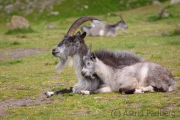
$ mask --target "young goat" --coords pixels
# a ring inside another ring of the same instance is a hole
[[[82,32],[86,32],[88,35],[93,36],[116,36],[117,34],[117,32],[121,27],[124,32],[128,27],[126,23],[123,19],[121,15],[120,14],[121,21],[116,22],[118,23],[112,24],[107,24],[101,21],[94,20],[92,21],[90,26],[82,26],[81,29]]]
[[[97,90],[93,91],[88,91],[82,90],[81,93],[84,94],[96,93],[105,92],[119,92],[125,94],[139,93],[159,91],[162,92],[166,92],[175,90],[178,84],[177,83],[171,74],[167,69],[163,67],[158,64],[149,62],[142,62],[136,63],[132,65],[123,67],[115,67],[109,66],[102,61],[97,58],[95,54],[90,52],[90,48],[87,54],[87,55],[83,57],[84,67],[83,65],[82,74],[84,76],[90,77],[93,79],[95,74],[101,79],[103,83],[107,84],[107,87],[102,89],[101,88]]]

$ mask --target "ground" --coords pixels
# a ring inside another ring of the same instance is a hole
[[[59,60],[51,54],[51,50],[59,43],[67,32],[69,27],[78,17],[70,17],[63,21],[65,22],[54,21],[51,23],[55,25],[55,28],[49,29],[45,29],[46,22],[33,23],[32,28],[36,31],[32,33],[19,33],[7,35],[7,28],[1,24],[0,35],[0,99],[0,119],[18,120],[21,119],[38,119],[43,120],[76,119],[80,120],[89,119],[113,119],[144,119],[148,120],[155,119],[179,119],[180,115],[180,87],[175,91],[167,93],[148,93],[135,95],[124,95],[117,93],[112,93],[91,95],[69,94],[54,96],[50,98],[46,98],[44,92],[51,90],[53,91],[71,87],[77,82],[77,78],[72,67],[67,67],[60,73],[54,70]],[[173,31],[179,23],[180,18],[178,17],[180,4],[169,6],[167,1],[159,6],[150,5],[126,11],[122,11],[115,13],[110,17],[103,15],[95,16],[110,23],[113,23],[119,20],[118,14],[121,13],[128,25],[127,33],[123,33],[120,29],[116,37],[98,37],[86,36],[85,41],[88,46],[91,44],[93,45],[93,51],[102,48],[113,50],[129,50],[141,56],[146,60],[160,64],[168,69],[180,84],[180,36],[173,34]],[[169,18],[156,19],[156,14],[160,7],[165,7],[171,14]]]

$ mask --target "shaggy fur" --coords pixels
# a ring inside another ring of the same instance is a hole
[[[68,56],[72,57],[75,71],[76,75],[78,79],[78,82],[73,86],[72,91],[75,93],[80,93],[82,89],[83,90],[95,90],[105,86],[103,82],[96,76],[95,76],[93,80],[92,78],[83,76],[82,77],[81,72],[83,65],[83,55],[84,57],[87,53],[88,49],[84,41],[84,39],[86,35],[86,33],[80,34],[82,33],[78,32],[73,37],[65,36],[63,40],[52,50],[52,54],[56,57],[60,58],[60,62],[56,68],[62,71],[62,69],[66,62],[66,61],[63,60],[67,60]],[[104,50],[100,50],[96,52],[96,56],[103,61],[109,65],[122,67],[133,64],[135,63],[145,61],[137,55],[134,55],[133,53],[122,51],[116,51],[114,55],[112,51]],[[46,92],[45,94],[49,97],[55,94],[56,93],[62,93],[59,91],[60,92],[55,91],[57,92]],[[62,58],[63,61],[61,61]]]
[[[124,66],[131,65],[138,62],[142,62],[144,61],[140,56],[136,55],[129,51],[124,51],[116,50],[118,51],[113,51],[102,49],[103,50],[96,51],[94,52],[97,57],[106,64],[110,66],[115,68],[119,68]]]
[[[177,83],[171,74],[167,69],[163,67],[158,64],[149,62],[141,62],[120,68],[110,66],[103,61],[100,60],[94,53],[88,52],[86,56],[85,55],[83,59],[84,65],[82,71],[82,76],[87,76],[93,78],[94,73],[95,74],[101,79],[103,83],[107,84],[109,91],[125,93],[125,94],[132,93],[143,93],[148,91],[152,92],[157,91],[166,92],[175,90],[178,85]],[[102,92],[102,91],[101,87],[99,90],[92,91],[89,93],[95,93]],[[88,93],[84,91],[80,91],[84,94]]]

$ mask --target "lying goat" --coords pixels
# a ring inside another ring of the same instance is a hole
[[[101,79],[103,83],[107,84],[107,87],[102,89],[101,88],[97,90],[93,91],[86,91],[84,90],[80,92],[83,94],[97,93],[104,92],[119,92],[125,94],[139,93],[159,91],[164,92],[172,91],[175,90],[178,84],[177,83],[171,74],[167,69],[163,67],[158,64],[149,62],[144,62],[136,63],[132,65],[123,67],[124,68],[118,67],[112,67],[106,64],[102,61],[97,58],[96,55],[89,50],[89,51],[86,56],[83,57],[84,67],[83,65],[82,74],[84,76],[89,77],[93,79],[95,74]]]
[[[116,36],[117,34],[117,32],[121,27],[124,32],[128,27],[126,23],[123,19],[121,15],[120,14],[121,21],[118,22],[114,24],[107,24],[101,21],[94,20],[92,21],[90,26],[82,26],[81,29],[82,32],[86,32],[88,35],[93,36]]]
[[[63,39],[52,51],[53,56],[58,57],[60,60],[57,66],[56,67],[57,70],[62,71],[64,67],[66,64],[68,57],[72,57],[75,71],[78,81],[74,86],[69,89],[67,89],[56,91],[52,91],[54,92],[49,91],[44,94],[48,97],[49,97],[56,94],[61,94],[69,92],[80,93],[81,90],[89,90],[87,91],[95,90],[101,88],[105,86],[103,82],[97,77],[93,79],[88,77],[85,77],[81,75],[81,71],[83,67],[83,58],[87,53],[88,49],[85,43],[84,38],[86,37],[86,33],[82,33],[78,32],[74,34],[76,30],[80,25],[89,20],[97,20],[97,18],[93,17],[81,17],[72,24],[67,33],[67,35],[65,35]],[[101,60],[107,64],[111,66],[122,66],[120,67],[131,65],[135,63],[144,61],[142,58],[137,55],[134,54],[129,52],[119,51],[115,54],[111,51],[104,50],[100,50],[96,52],[96,56]]]

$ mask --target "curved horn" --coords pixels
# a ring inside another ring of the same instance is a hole
[[[78,27],[82,24],[87,21],[96,20],[102,21],[98,19],[98,18],[90,16],[84,16],[86,17],[82,17],[78,19],[72,24],[67,33],[68,36],[73,36],[74,33]]]
[[[122,21],[124,21],[124,20],[121,14],[119,15]]]

